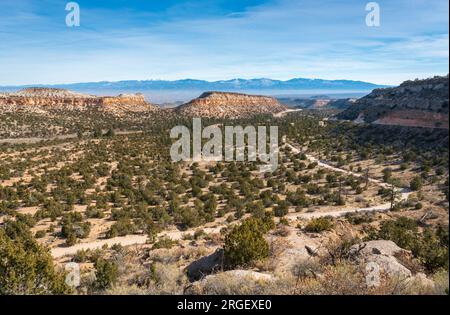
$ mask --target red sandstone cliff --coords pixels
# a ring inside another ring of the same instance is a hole
[[[123,112],[141,112],[156,111],[157,107],[147,102],[142,94],[124,95],[122,94],[115,97],[102,97],[77,93],[62,89],[42,88],[29,88],[13,93],[6,93],[0,94],[0,109],[4,111],[12,111],[16,110],[23,111],[69,110],[97,110],[109,112],[116,114]]]
[[[238,93],[218,92],[205,92],[199,97],[189,102],[178,107],[176,111],[180,114],[188,116],[220,118],[235,118],[244,117],[261,114],[274,114],[286,110],[286,106],[279,103],[275,98],[264,96],[250,95]]]

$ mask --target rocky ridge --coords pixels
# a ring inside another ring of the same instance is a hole
[[[0,109],[2,112],[9,111],[20,111],[43,112],[50,110],[79,110],[84,111],[93,109],[118,114],[125,112],[147,112],[156,111],[157,107],[151,104],[146,101],[143,94],[121,94],[117,96],[97,96],[78,93],[63,89],[45,88],[27,88],[14,93],[4,93],[0,94]]]
[[[294,108],[305,109],[338,109],[343,110],[348,108],[356,102],[357,98],[332,98],[325,96],[318,96],[320,97],[300,98],[294,98],[284,97],[278,98],[280,102]]]
[[[352,107],[337,115],[337,119],[354,120],[360,122],[390,125],[397,125],[415,127],[440,128],[449,129],[448,115],[449,111],[449,79],[448,75],[444,77],[439,76],[424,80],[406,81],[397,87],[373,90],[370,94],[356,101]]]
[[[278,102],[275,98],[271,97],[255,95],[250,95],[238,93],[220,92],[205,92],[199,97],[189,102],[178,107],[176,110],[179,114],[191,117],[231,118],[238,118],[261,114],[273,114],[285,111],[287,107]]]

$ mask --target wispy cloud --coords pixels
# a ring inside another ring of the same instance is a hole
[[[212,80],[234,78],[268,77],[282,79],[297,77],[320,77],[330,79],[355,79],[384,84],[395,84],[407,79],[447,73],[448,69],[448,2],[444,0],[418,0],[378,1],[381,7],[381,28],[368,28],[365,24],[365,1],[357,0],[345,1],[329,0],[325,1],[307,0],[233,1],[213,0],[191,1],[79,1],[82,15],[80,28],[70,29],[65,26],[64,0],[24,0],[18,4],[0,2],[0,84],[49,83],[133,79],[176,79],[189,77]]]

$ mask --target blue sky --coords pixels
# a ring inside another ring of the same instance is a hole
[[[367,1],[355,0],[215,0],[106,0],[102,1],[78,0],[81,11],[81,27],[69,28],[65,24],[67,0],[0,0],[0,85],[43,84],[100,81],[163,79],[171,80],[189,78],[212,80],[265,77],[286,80],[294,77],[361,80],[382,84],[397,84],[405,80],[447,74],[449,65],[448,0],[378,0],[381,10],[381,26],[369,28],[365,22]]]

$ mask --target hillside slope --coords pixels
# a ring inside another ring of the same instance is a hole
[[[298,98],[282,97],[278,98],[280,102],[294,108],[305,109],[338,109],[343,110],[348,108],[356,102],[357,98],[332,98],[324,96],[322,97]]]
[[[407,81],[395,88],[377,89],[368,95],[356,101],[354,105],[336,116],[339,119],[378,124],[433,128],[449,128],[449,76],[437,77],[423,80]]]

